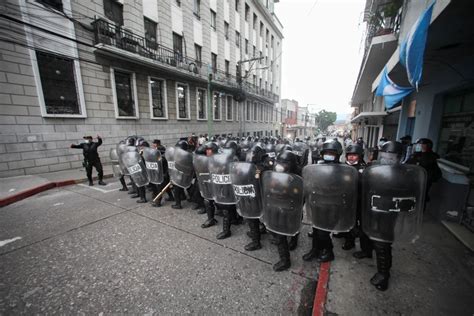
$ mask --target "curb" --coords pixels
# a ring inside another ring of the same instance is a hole
[[[79,183],[86,182],[87,178],[83,179],[71,180],[65,180],[53,182],[46,183],[42,185],[23,191],[17,193],[13,195],[0,200],[0,208],[14,203],[27,198],[33,195],[46,191],[50,189],[62,187]],[[110,174],[102,176],[104,179],[114,177]],[[93,179],[96,180],[96,178]]]
[[[326,300],[327,294],[328,285],[330,268],[330,262],[323,262],[320,266],[319,274],[313,307],[313,316],[324,316],[324,308]]]

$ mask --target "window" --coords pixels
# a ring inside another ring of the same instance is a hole
[[[245,54],[248,54],[249,52],[249,43],[248,39],[245,39]]]
[[[260,22],[260,36],[263,37],[264,31],[264,26],[263,22]]]
[[[136,83],[135,74],[129,72],[118,70],[111,68],[111,73],[113,92],[114,101],[116,108],[116,118],[138,118],[138,113],[137,105],[135,101],[136,97]]]
[[[260,110],[259,120],[262,121],[264,121],[264,106],[263,104],[259,104]]]
[[[221,120],[221,108],[220,93],[218,92],[214,92],[213,95],[213,119],[216,120]]]
[[[239,12],[240,2],[240,0],[235,0],[235,11]]]
[[[237,121],[241,121],[242,117],[241,119],[241,103],[239,102],[235,102],[235,107],[234,105],[235,111],[236,122]]]
[[[200,12],[201,0],[194,0],[194,8],[193,12],[195,16],[199,19],[200,19]]]
[[[58,115],[79,115],[84,114],[81,105],[76,88],[75,71],[75,65],[73,60],[60,57],[54,55],[36,51],[36,57],[44,100],[45,114]]]
[[[183,53],[183,43],[182,36],[178,35],[178,34],[173,32],[173,49],[175,53],[175,57],[178,62],[180,62],[182,61]]]
[[[254,44],[253,49],[253,56],[256,57],[256,47]]]
[[[227,77],[230,77],[230,62],[227,60],[225,60],[225,73]]]
[[[274,46],[274,37],[272,34],[271,39],[271,47],[273,50]]]
[[[181,7],[181,0],[175,0],[175,2],[176,6]]]
[[[176,83],[176,89],[177,111],[177,119],[189,119],[189,97],[188,85],[180,83]]]
[[[217,73],[217,55],[213,53],[211,53],[211,64],[213,73]]]
[[[60,0],[37,0],[37,2],[39,2],[45,5],[53,8],[59,11],[62,11],[63,9],[62,1]]]
[[[235,38],[236,36],[235,41],[236,47],[240,47],[240,40],[241,42],[240,34],[237,30],[235,33]]]
[[[199,45],[195,44],[194,46],[195,50],[195,59],[198,67],[201,67],[202,65],[202,47]]]
[[[251,115],[252,111],[251,106],[251,102],[249,101],[247,101],[246,110],[246,121],[250,121],[251,119]]]
[[[263,54],[261,50],[259,54],[260,59],[259,60],[259,64],[262,64],[263,62]]]
[[[123,5],[118,2],[114,0],[104,0],[103,4],[104,6],[104,12],[106,17],[118,25],[123,25]]]
[[[253,76],[253,85],[256,86],[257,84],[257,79],[255,73]]]
[[[152,119],[168,119],[167,107],[166,86],[166,81],[163,79],[149,77],[149,95],[151,110],[150,109]]]
[[[250,9],[249,5],[246,2],[245,7],[245,21],[247,22],[249,21]]]
[[[217,19],[216,12],[215,12],[212,10],[210,10],[211,14],[211,21],[210,19],[211,29],[212,27],[215,31],[216,29],[216,25],[217,25],[216,21]]]
[[[257,121],[258,119],[258,105],[255,101],[254,103],[253,114],[253,121]]]
[[[266,43],[270,42],[269,41],[269,31],[270,30],[266,29]]]
[[[233,99],[231,95],[227,95],[229,96],[226,96],[226,101],[227,99],[226,106],[226,110],[227,108],[226,115],[226,120],[228,121],[232,121],[233,117]]]
[[[229,23],[225,22],[224,23],[224,31],[225,39],[228,40],[229,38]]]
[[[196,98],[197,102],[197,119],[199,120],[203,120],[207,119],[207,106],[206,102],[207,98],[207,92],[206,90],[201,88],[197,88],[197,94]]]
[[[257,30],[257,19],[258,19],[256,14],[254,12],[253,17],[253,29],[256,30]]]
[[[156,43],[157,39],[157,23],[145,17],[144,20],[145,37],[147,44],[148,47],[150,47],[149,43],[150,44],[152,45]]]

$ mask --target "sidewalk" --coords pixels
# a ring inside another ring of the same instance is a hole
[[[0,207],[2,207],[18,201],[30,196],[53,188],[87,181],[86,172],[82,167],[78,169],[74,169],[35,175],[21,176],[5,178],[0,181]],[[104,165],[104,178],[109,178],[113,176],[111,165]],[[94,179],[96,180],[97,173],[94,168],[93,173]]]

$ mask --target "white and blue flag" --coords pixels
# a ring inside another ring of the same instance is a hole
[[[418,90],[419,83],[421,80],[422,75],[424,54],[428,31],[430,25],[432,13],[435,2],[434,0],[429,7],[422,13],[416,22],[412,27],[406,37],[401,43],[399,56],[400,62],[406,69],[409,83]]]
[[[387,67],[385,67],[382,74],[382,77],[376,91],[376,96],[384,96],[385,106],[387,109],[391,109],[398,103],[406,96],[410,94],[415,88],[409,87],[403,87],[399,86],[392,81],[388,76]]]

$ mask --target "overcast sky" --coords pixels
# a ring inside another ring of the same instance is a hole
[[[275,4],[275,12],[282,23],[284,28],[283,32],[282,77],[281,97],[298,101],[300,106],[316,104],[310,107],[316,110],[324,109],[342,114],[353,112],[349,104],[357,77],[363,52],[361,41],[364,28],[362,21],[362,14],[366,0],[281,0]]]

